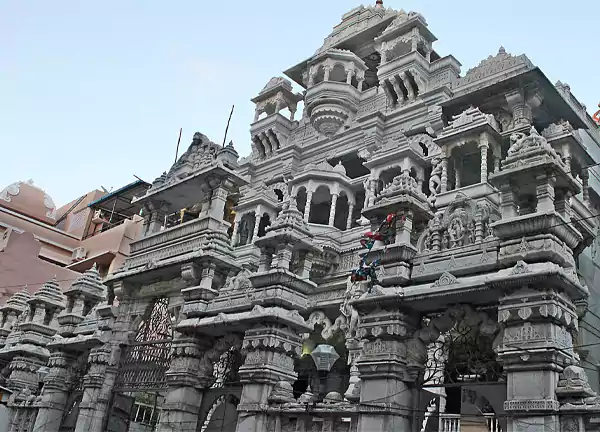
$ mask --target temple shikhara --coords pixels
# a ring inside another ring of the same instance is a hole
[[[501,47],[466,73],[453,55],[441,56],[433,49],[436,39],[422,14],[389,9],[380,2],[348,11],[314,55],[267,82],[254,99],[257,113],[250,127],[251,155],[241,159],[232,143],[221,147],[199,132],[179,160],[128,203],[142,209],[143,227],[123,263],[105,276],[93,264],[64,290],[52,279],[34,293],[19,289],[1,308],[0,349],[7,427],[10,432],[52,431],[269,432],[569,432],[600,431],[600,259],[599,252],[600,176],[600,133],[591,116],[563,82],[553,83],[524,55],[512,55]]]

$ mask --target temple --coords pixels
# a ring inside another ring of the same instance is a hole
[[[503,47],[463,74],[458,59],[435,52],[435,37],[422,14],[387,8],[378,0],[375,5],[358,7],[345,14],[313,56],[271,79],[253,100],[257,111],[250,127],[251,155],[241,159],[232,143],[221,147],[199,132],[176,162],[127,204],[140,207],[144,225],[123,262],[104,277],[93,264],[63,291],[52,279],[36,292],[18,291],[1,308],[0,352],[10,431],[343,432],[403,431],[420,432],[565,432],[600,431],[600,308],[593,297],[600,294],[599,220],[600,210],[600,136],[598,127],[564,82],[553,83],[524,55],[511,55]],[[368,278],[350,278],[351,272],[366,262],[376,272]],[[364,249],[366,231],[375,241]],[[384,223],[387,235],[372,235]]]

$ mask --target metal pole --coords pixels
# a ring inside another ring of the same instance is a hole
[[[229,118],[227,124],[224,137],[223,143],[223,147],[225,147],[228,131],[230,124],[231,119],[234,111],[234,105],[232,105],[232,107]]]
[[[175,158],[175,163],[177,162],[179,146],[180,146],[180,142],[182,134],[182,128],[180,128],[179,137],[177,143],[176,153]]]

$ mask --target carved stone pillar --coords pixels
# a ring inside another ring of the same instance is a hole
[[[350,372],[349,385],[344,395],[344,397],[350,401],[355,403],[360,401],[360,373],[357,366],[357,362],[362,350],[362,342],[353,338],[347,338],[346,346],[348,349],[348,363],[350,366]]]
[[[165,218],[167,214],[167,209],[165,203],[159,202],[148,202],[145,208],[147,211],[147,215],[144,223],[146,227],[145,231],[145,235],[150,235],[160,231],[163,226],[165,222]]]
[[[525,98],[525,92],[521,89],[517,89],[506,94],[506,99],[512,112],[513,118],[514,128],[526,127],[532,125],[532,110]]]
[[[311,69],[309,73],[309,75],[307,87],[308,88],[312,87],[314,85],[315,71],[314,69]]]
[[[330,209],[329,219],[328,223],[329,227],[334,225],[336,210],[338,195],[336,194],[332,194],[331,198],[332,198]]]
[[[533,430],[541,432],[555,432],[559,430],[559,403],[556,390],[560,372],[566,366],[577,363],[576,355],[573,350],[573,335],[577,332],[578,320],[575,306],[566,295],[554,290],[544,283],[545,288],[525,286],[501,298],[498,310],[498,320],[505,328],[498,350],[498,359],[504,364],[504,370],[507,374],[507,399],[504,403],[504,409],[508,416],[507,422],[509,431],[520,431]],[[512,270],[513,274],[522,274],[530,271],[525,263],[521,261]]]
[[[413,336],[418,322],[417,316],[389,305],[386,310],[374,305],[367,311],[363,310],[357,336],[364,340],[363,351],[357,363],[361,381],[360,402],[365,409],[359,416],[357,432],[386,431],[412,431],[413,387],[415,381],[422,369],[427,356],[426,345]]]
[[[440,231],[441,229],[441,223],[440,223],[442,215],[438,213],[431,222],[430,225],[432,240],[432,250],[438,253],[441,249],[441,242],[442,240]]]
[[[233,231],[231,239],[231,246],[234,247],[238,244],[238,240],[237,237],[239,233],[239,229],[241,220],[241,216],[238,214],[236,214],[236,218],[235,216]]]
[[[401,77],[405,88],[407,89],[409,102],[415,99],[415,93],[410,81],[406,73],[407,72],[403,72]]]
[[[301,339],[295,330],[281,324],[267,323],[261,323],[246,331],[242,347],[246,354],[244,365],[240,367],[239,372],[240,381],[243,385],[240,402],[237,408],[239,414],[236,432],[255,432],[268,430],[267,425],[268,420],[266,412],[263,408],[267,406],[270,392],[277,383],[284,382],[291,386],[297,378],[297,374],[294,370],[294,359],[301,353]]]
[[[193,432],[197,431],[199,410],[202,400],[203,393],[201,388],[210,386],[213,379],[212,372],[212,364],[203,362],[205,351],[212,345],[210,340],[184,336],[180,334],[173,342],[172,357],[169,369],[166,373],[168,388],[162,408],[162,412],[157,430],[159,432]]]
[[[395,244],[411,244],[411,234],[413,227],[413,221],[414,215],[412,211],[406,211],[404,214],[404,220],[399,217],[396,221],[396,233]]]
[[[370,187],[369,202],[369,206],[373,206],[375,201],[376,196],[376,192],[377,180],[373,179],[371,179],[370,182]]]
[[[571,204],[570,200],[572,195],[570,191],[566,190],[556,190],[556,199],[554,203],[556,211],[568,222],[572,221],[571,220]]]
[[[198,262],[200,263],[190,262],[181,265],[181,277],[186,283],[186,287],[181,290],[182,294],[189,300],[200,300],[198,299],[207,300],[214,298],[217,294],[216,290],[213,287],[213,281],[215,276],[216,264],[210,261]]]
[[[484,236],[483,229],[483,223],[481,214],[476,214],[474,219],[475,223],[475,243],[479,243],[483,240]]]
[[[270,270],[271,268],[273,256],[274,251],[270,249],[266,248],[263,250],[261,250],[260,258],[259,263],[259,272],[266,272]]]
[[[582,171],[582,195],[583,201],[586,205],[590,206],[589,187],[589,169],[587,168],[583,168]]]
[[[329,81],[331,69],[331,67],[327,65],[325,66],[324,67],[324,81]]]
[[[204,290],[211,290],[212,288],[214,276],[215,276],[216,264],[212,262],[208,262],[203,264],[201,274],[201,278],[200,282],[199,287]]]
[[[453,163],[455,182],[455,189],[457,189],[461,187],[461,164],[456,160],[454,160]]]
[[[312,252],[307,252],[301,256],[298,275],[300,278],[308,280],[309,279],[313,264],[314,256]]]
[[[250,243],[251,243],[257,239],[258,237],[260,222],[262,215],[261,215],[259,210],[257,210],[255,216],[255,222],[252,237],[249,242]]]
[[[211,202],[210,207],[210,216],[218,220],[223,220],[226,202],[228,195],[228,190],[231,185],[227,184],[229,182],[224,182],[214,189],[213,190]]]
[[[293,256],[293,245],[284,243],[277,246],[276,253],[277,258],[276,265],[278,268],[282,268],[290,271],[290,264],[292,260]]]
[[[537,206],[536,210],[539,212],[546,212],[555,210],[554,204],[555,194],[554,187],[555,181],[556,183],[555,177],[543,174],[536,177],[536,190]]]
[[[393,94],[387,85],[383,84],[385,85],[380,86],[383,88],[385,95],[386,93],[386,98],[387,104],[388,106],[393,104],[394,100],[394,98]],[[399,97],[398,101],[400,104],[401,99]],[[391,81],[387,80],[385,80],[389,83]],[[393,78],[392,81],[395,81]]]
[[[347,71],[346,82],[347,84],[351,85],[352,81],[353,76],[354,78],[355,71],[351,69]]]
[[[518,215],[517,208],[517,198],[515,189],[513,185],[507,182],[502,184],[499,188],[501,193],[501,204],[500,208],[502,217],[502,219],[507,219],[515,217]]]
[[[480,183],[486,183],[488,178],[487,164],[488,152],[489,145],[486,141],[482,141],[479,146],[481,154],[480,175]]]
[[[306,203],[304,211],[304,221],[308,223],[310,215],[310,210],[312,201],[313,191],[307,190],[307,194]]]
[[[63,352],[56,352],[51,355],[47,366],[50,370],[44,381],[44,385],[39,404],[39,410],[34,425],[33,432],[39,432],[43,431],[52,432],[58,432],[64,417],[64,413],[69,395],[69,382],[72,378],[70,369],[76,360],[76,355]]]
[[[397,96],[397,100],[398,104],[403,104],[404,102],[404,93],[399,83],[400,78],[396,76],[391,79],[392,84],[395,92],[396,92]]]
[[[104,430],[105,422],[111,399],[118,368],[118,361],[121,351],[116,343],[108,343],[100,347],[92,348],[88,357],[89,370],[83,379],[83,397],[79,407],[79,413],[75,429],[75,432],[100,432]]]
[[[448,157],[443,157],[441,162],[442,164],[441,185],[441,193],[444,193],[448,191]]]
[[[562,147],[562,158],[566,166],[566,171],[571,173],[571,169],[572,165],[571,164],[572,158],[569,144],[564,143]]]
[[[347,220],[346,225],[346,229],[351,229],[352,227],[352,217],[354,210],[354,204],[349,204],[349,211]]]
[[[269,141],[267,137],[267,136],[263,133],[258,137],[263,146],[265,150],[265,156],[269,156],[272,154],[273,150]]]

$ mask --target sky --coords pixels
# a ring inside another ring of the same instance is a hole
[[[199,0],[113,0],[93,1],[71,0],[0,0],[0,189],[13,182],[32,179],[50,195],[59,206],[101,187],[115,190],[135,180],[134,174],[150,183],[173,164],[179,130],[183,129],[181,152],[186,150],[196,130],[221,144],[231,106],[236,105],[228,137],[242,156],[250,154],[249,126],[254,117],[254,105],[251,101],[271,78],[312,55],[344,14],[360,4],[358,0],[309,0],[297,1]],[[525,54],[555,83],[558,79],[569,84],[574,95],[594,113],[600,100],[599,57],[597,45],[600,3],[590,0],[552,1],[530,0],[492,2],[477,0],[385,0],[385,7],[421,12],[438,41],[433,46],[441,56],[452,54],[463,64],[463,73],[491,54],[495,55],[501,45],[512,55]]]

